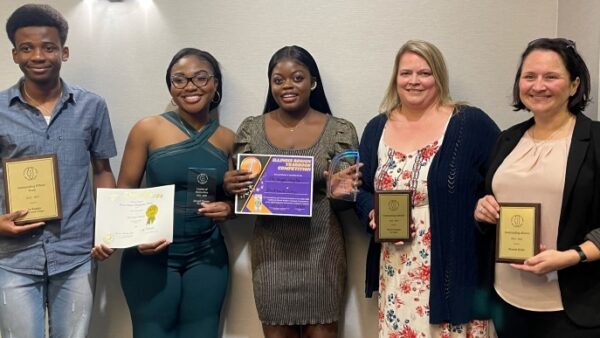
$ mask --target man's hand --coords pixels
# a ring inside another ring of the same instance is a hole
[[[24,216],[28,213],[28,210],[20,210],[8,214],[0,215],[0,235],[11,236],[17,236],[34,229],[43,226],[46,222],[38,222],[34,223],[22,224],[18,225],[14,223],[15,220]]]

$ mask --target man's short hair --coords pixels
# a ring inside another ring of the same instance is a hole
[[[25,27],[53,27],[58,30],[61,43],[64,47],[67,38],[68,30],[68,24],[63,15],[51,6],[43,4],[27,4],[16,9],[8,19],[6,25],[6,31],[9,39],[15,47],[15,36],[17,29]]]

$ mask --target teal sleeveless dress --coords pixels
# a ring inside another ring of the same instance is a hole
[[[220,312],[227,286],[228,276],[228,260],[227,251],[218,225],[210,219],[198,214],[195,207],[189,207],[188,186],[188,173],[190,168],[213,168],[216,181],[216,200],[223,200],[222,186],[224,173],[228,170],[228,157],[224,151],[212,145],[208,140],[220,125],[214,120],[209,121],[202,130],[197,131],[183,121],[173,112],[168,112],[161,115],[191,137],[182,142],[154,150],[149,153],[146,165],[146,187],[175,184],[174,230],[173,241],[166,250],[158,254],[145,256],[140,254],[135,247],[124,250],[121,265],[121,283],[131,314],[134,337],[152,338],[181,337],[216,337],[218,333]]]

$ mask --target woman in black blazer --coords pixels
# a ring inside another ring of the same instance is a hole
[[[484,231],[492,233],[496,230],[485,223],[496,224],[499,217],[499,202],[541,202],[541,252],[519,264],[495,263],[493,279],[498,303],[493,315],[499,338],[534,337],[600,337],[600,260],[600,184],[600,124],[592,121],[582,113],[589,101],[590,83],[589,72],[573,41],[562,39],[543,39],[533,40],[523,53],[513,88],[514,110],[525,109],[532,112],[532,118],[501,133],[491,157],[490,167],[486,180],[487,195],[478,201],[474,215]]]

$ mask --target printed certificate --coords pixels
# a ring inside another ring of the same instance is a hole
[[[310,156],[298,156],[251,154],[238,154],[237,167],[241,169],[251,171],[253,179],[248,192],[236,195],[235,202],[235,214],[247,214],[281,216],[312,217],[313,180],[314,158]]]
[[[8,159],[3,160],[3,165],[6,209],[7,213],[25,209],[29,210],[28,214],[14,222],[18,224],[60,219],[62,215],[60,191],[57,158],[55,154],[46,155]]]
[[[95,245],[104,244],[112,248],[125,248],[164,239],[172,242],[173,236],[174,204],[174,185],[167,185],[158,187],[134,189],[109,189],[101,188],[97,189],[95,240]]]

